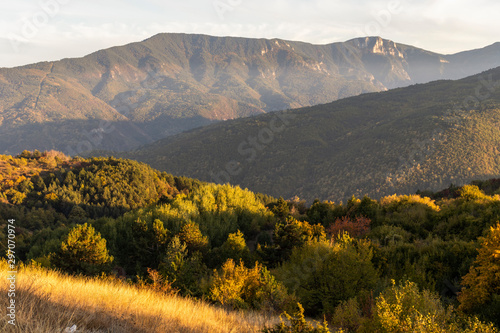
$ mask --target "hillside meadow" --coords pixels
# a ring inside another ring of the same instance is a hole
[[[9,325],[3,314],[0,331],[24,333],[28,332],[47,333],[61,332],[68,327],[77,326],[77,332],[114,332],[118,333],[139,332],[187,332],[191,333],[212,332],[258,332],[266,324],[271,324],[277,321],[276,317],[267,317],[262,313],[246,311],[228,311],[200,300],[191,299],[173,295],[167,295],[145,288],[139,288],[118,280],[105,280],[80,276],[72,276],[34,266],[21,266],[18,272],[16,282],[16,326]],[[0,278],[6,282],[8,267],[6,261],[0,261]],[[2,282],[0,289],[2,296],[8,293],[8,285]],[[7,307],[7,297],[0,297],[0,303],[3,310]]]

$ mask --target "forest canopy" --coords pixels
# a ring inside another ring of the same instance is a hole
[[[388,196],[379,200],[353,197],[344,204],[317,200],[310,204],[297,198],[287,200],[256,193],[235,186],[210,184],[157,171],[142,163],[114,158],[71,159],[58,152],[22,152],[18,157],[0,155],[0,202],[1,228],[7,230],[7,219],[16,219],[17,258],[27,264],[31,263],[73,274],[104,276],[169,294],[175,293],[204,299],[227,308],[263,310],[279,313],[296,314],[297,326],[303,315],[326,319],[332,328],[363,332],[368,327],[376,327],[381,333],[423,329],[424,323],[432,322],[453,331],[494,332],[493,324],[499,326],[498,307],[500,294],[498,272],[500,201],[498,180],[482,181],[459,187],[454,185],[440,192]],[[0,235],[1,250],[6,251],[6,231]],[[402,312],[394,313],[395,307],[400,307]]]

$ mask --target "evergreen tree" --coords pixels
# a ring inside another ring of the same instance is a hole
[[[77,226],[71,230],[65,241],[63,241],[60,248],[52,258],[52,263],[58,268],[70,273],[81,273],[90,275],[94,275],[109,270],[113,257],[109,255],[106,245],[106,240],[91,226],[86,223]]]

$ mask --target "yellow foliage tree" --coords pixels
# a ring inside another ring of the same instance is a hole
[[[464,276],[462,283],[464,287],[458,298],[460,302],[459,309],[465,312],[477,311],[482,312],[497,298],[497,302],[500,295],[500,223],[497,222],[496,226],[492,227],[487,237],[481,239],[481,246],[478,251],[478,255],[470,269],[468,274]]]
[[[292,302],[292,298],[287,295],[286,288],[274,278],[265,267],[257,262],[253,268],[246,268],[241,260],[238,266],[232,259],[228,259],[224,264],[220,271],[215,270],[211,286],[210,293],[212,300],[230,308],[247,308],[262,309],[280,311],[285,310]]]

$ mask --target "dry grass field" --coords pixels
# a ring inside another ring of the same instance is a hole
[[[259,313],[227,311],[204,302],[175,296],[166,296],[150,290],[136,288],[121,282],[112,282],[91,278],[70,276],[36,267],[24,267],[19,269],[16,279],[16,327],[9,324],[5,312],[8,302],[7,264],[3,260],[1,264],[0,305],[2,312],[1,332],[51,332],[64,332],[66,328],[76,325],[76,332],[115,332],[119,333],[138,332],[257,332],[265,325],[275,322],[277,318],[267,318]]]

